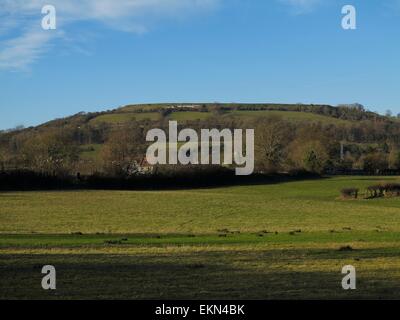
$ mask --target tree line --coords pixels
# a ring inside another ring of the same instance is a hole
[[[289,173],[302,171],[320,174],[329,173],[333,174],[356,171],[371,174],[383,173],[387,170],[400,170],[400,122],[389,118],[370,114],[360,106],[344,106],[336,108],[327,106],[309,106],[299,105],[294,107],[306,113],[309,107],[314,113],[327,114],[335,113],[348,122],[321,122],[305,120],[290,121],[280,116],[244,117],[235,117],[223,114],[226,106],[206,105],[211,108],[212,115],[204,120],[194,120],[181,123],[182,127],[189,127],[199,132],[202,128],[231,129],[255,129],[255,163],[256,173],[266,174]],[[90,114],[81,113],[65,119],[59,119],[36,127],[0,133],[0,172],[20,170],[24,170],[57,176],[94,175],[94,174],[115,177],[131,176],[140,173],[138,167],[142,166],[148,144],[145,140],[147,131],[154,128],[168,129],[169,113],[159,109],[160,119],[155,121],[147,120],[139,121],[133,120],[119,125],[103,123],[95,124],[89,121],[102,113]],[[152,172],[173,174],[188,169],[177,166],[158,166]],[[247,110],[267,107],[262,105],[238,105],[234,108]],[[93,145],[98,146],[98,152],[91,157],[83,157],[84,151],[95,151]],[[268,108],[289,108],[284,105],[268,106]]]

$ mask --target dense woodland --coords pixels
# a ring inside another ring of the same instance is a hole
[[[167,131],[169,117],[175,112],[198,112],[207,113],[208,118],[193,120],[188,119],[178,123],[183,128],[191,128],[198,130],[204,128],[255,129],[256,173],[269,174],[303,171],[320,174],[336,174],[350,172],[356,172],[368,174],[380,174],[391,171],[396,172],[400,169],[400,120],[390,116],[383,116],[367,111],[360,105],[351,105],[335,107],[322,105],[215,104],[149,105],[127,106],[116,110],[99,113],[80,113],[70,117],[49,122],[37,127],[17,129],[0,132],[0,173],[20,171],[32,172],[60,177],[71,176],[87,176],[100,175],[106,177],[127,177],[140,174],[140,167],[148,145],[145,140],[146,132],[152,128],[162,128]],[[119,123],[96,122],[92,120],[103,115],[120,114],[124,112],[138,114],[157,112],[160,116],[156,119],[133,120]],[[284,111],[321,115],[329,119],[345,120],[336,122],[307,119],[295,121],[286,118]],[[195,167],[185,168],[177,166],[159,167],[151,172],[175,174],[201,169]],[[283,111],[280,115],[264,113],[256,117],[241,117],[230,115],[231,111],[245,111],[249,113],[262,110]]]

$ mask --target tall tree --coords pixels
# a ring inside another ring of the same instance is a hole
[[[287,157],[287,148],[291,134],[289,130],[290,126],[287,122],[283,121],[278,118],[268,118],[259,120],[255,129],[255,149],[256,167],[259,171],[268,172],[274,172],[282,170],[284,168]]]
[[[108,173],[114,175],[129,175],[135,171],[135,166],[141,162],[145,154],[146,146],[145,135],[144,128],[132,125],[129,125],[119,128],[111,132],[102,150],[101,154],[103,162],[103,169]]]

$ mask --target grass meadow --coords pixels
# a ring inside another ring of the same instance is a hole
[[[323,179],[248,186],[238,186],[210,189],[163,191],[90,191],[14,192],[0,193],[0,299],[47,299],[116,299],[364,299],[400,299],[400,198],[344,200],[339,198],[339,189],[346,187],[357,187],[363,190],[369,185],[384,181],[395,181],[397,177],[336,177]],[[49,292],[41,289],[41,265],[52,264],[57,268],[57,290]],[[348,264],[355,266],[357,271],[357,290],[346,291],[341,288],[342,267]]]
[[[243,119],[252,119],[262,117],[281,117],[293,122],[316,122],[328,124],[335,124],[344,125],[349,124],[349,121],[331,117],[308,112],[283,111],[269,110],[254,111],[244,110],[239,111],[228,111],[222,114],[225,117],[231,117]],[[136,112],[132,109],[121,109],[119,112],[110,114],[101,115],[91,120],[92,124],[108,123],[109,124],[122,124],[127,123],[133,120],[141,121],[142,120],[149,120],[156,121],[161,119],[161,116],[159,112],[143,112],[145,113]],[[213,116],[213,113],[209,112],[187,111],[175,111],[168,115],[168,119],[182,122],[187,121],[205,120]]]

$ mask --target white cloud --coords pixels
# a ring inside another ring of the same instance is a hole
[[[280,2],[290,7],[292,12],[296,14],[302,14],[312,12],[317,6],[321,4],[321,0],[277,0]]]
[[[35,61],[45,52],[52,37],[51,33],[36,30],[27,32],[15,38],[1,42],[0,61],[0,69],[23,70],[28,66]]]
[[[54,38],[58,37],[63,33],[38,29],[42,17],[41,8],[50,3],[57,9],[57,24],[59,30],[66,31],[69,25],[81,21],[94,21],[99,22],[110,28],[128,32],[143,33],[157,21],[167,18],[181,18],[214,8],[221,0],[54,0],[50,1],[46,0],[0,0],[0,37],[9,37],[0,41],[0,69],[22,69],[26,68],[48,50],[49,45]],[[72,35],[68,35],[70,40]]]

